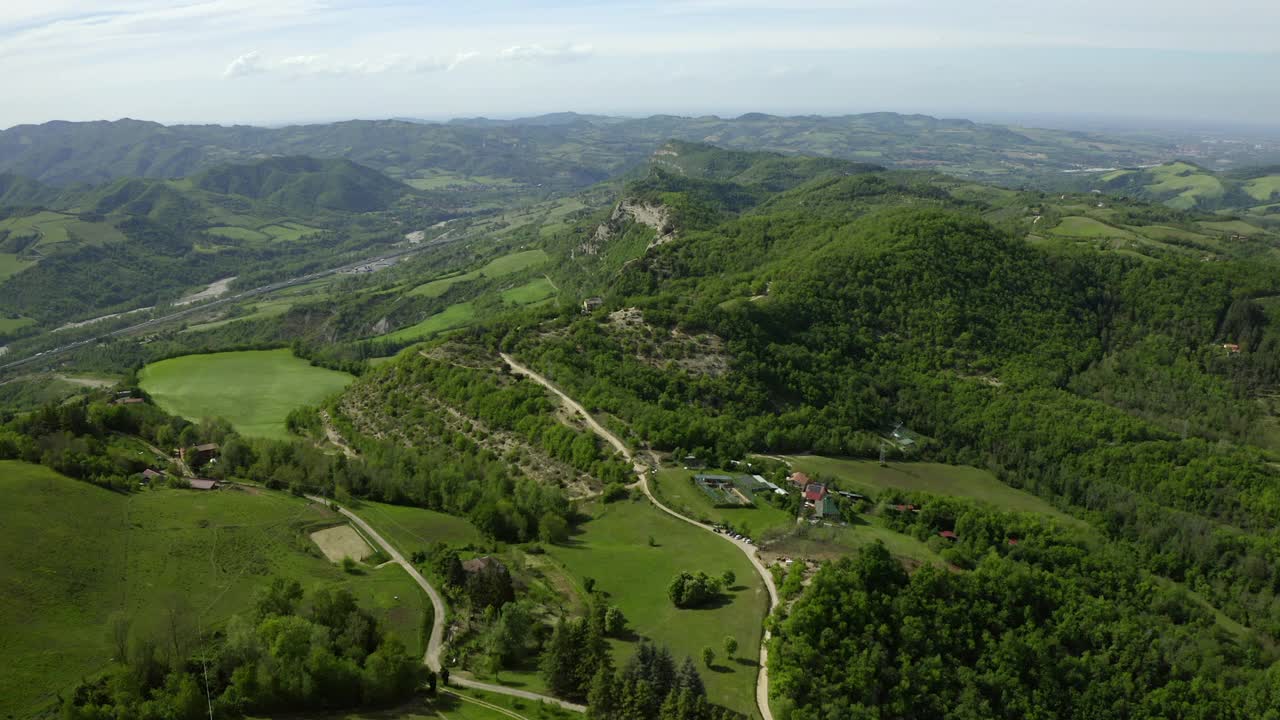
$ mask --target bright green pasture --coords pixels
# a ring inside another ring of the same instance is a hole
[[[452,305],[414,325],[383,336],[386,340],[397,341],[405,341],[427,338],[440,332],[464,326],[468,324],[474,319],[475,311],[471,302],[464,302]]]
[[[818,473],[836,478],[841,489],[870,493],[885,489],[893,489],[911,492],[919,491],[942,495],[974,499],[1007,511],[1040,513],[1067,520],[1075,521],[1034,494],[1005,485],[989,472],[973,467],[920,462],[891,462],[883,468],[877,461],[845,459],[807,455],[788,457],[793,469],[810,474]]]
[[[28,717],[47,707],[79,680],[105,669],[114,655],[107,631],[109,618],[118,613],[130,619],[134,635],[169,641],[164,618],[172,607],[182,619],[179,641],[190,646],[199,631],[219,628],[231,615],[249,612],[255,592],[275,577],[297,579],[308,593],[321,586],[347,587],[415,652],[419,650],[426,598],[398,565],[351,576],[323,558],[306,534],[339,521],[328,509],[282,493],[225,489],[209,492],[163,489],[123,495],[64,477],[40,466],[2,460],[0,468],[0,582],[0,646],[6,649],[6,671],[0,674],[0,717]]]
[[[679,662],[687,655],[698,661],[702,647],[709,646],[717,650],[715,668],[702,671],[710,700],[756,718],[754,691],[762,623],[768,607],[767,591],[745,555],[726,539],[662,513],[645,500],[616,502],[597,509],[596,517],[583,525],[580,532],[564,545],[547,546],[547,551],[579,578],[594,577],[596,588],[609,594],[609,602],[621,608],[630,629],[640,636],[670,647]],[[725,605],[708,609],[677,609],[666,595],[669,581],[684,570],[719,575],[730,569],[736,574],[736,588]],[[622,666],[634,650],[633,642],[611,640],[616,664]],[[723,640],[727,635],[737,638],[741,660],[724,659]],[[657,547],[648,543],[651,536]]]
[[[307,361],[297,358],[288,350],[271,350],[192,355],[161,361],[147,366],[139,373],[140,385],[166,411],[194,420],[210,417],[224,417],[241,433],[249,436],[287,438],[285,420],[289,412],[299,407],[317,403],[345,388],[354,379],[348,374],[311,366]]]
[[[234,226],[220,226],[208,228],[206,232],[212,235],[232,240],[237,240],[251,242],[260,242],[265,241],[269,238],[265,234],[249,228]]]
[[[688,517],[729,525],[754,537],[769,530],[790,528],[795,525],[795,516],[769,503],[764,495],[758,495],[754,507],[730,508],[716,508],[710,498],[696,486],[692,479],[695,472],[678,468],[667,468],[659,471],[655,490],[666,505]],[[706,471],[714,475],[722,471]]]
[[[518,305],[526,305],[539,302],[555,295],[557,291],[553,283],[547,277],[540,277],[520,286],[506,290],[502,294],[503,300]]]

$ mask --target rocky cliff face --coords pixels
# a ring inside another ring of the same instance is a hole
[[[607,220],[597,227],[593,235],[578,248],[581,253],[595,255],[614,237],[622,233],[627,222],[635,222],[652,228],[655,232],[655,239],[650,243],[649,248],[668,242],[676,237],[676,232],[671,220],[670,209],[660,204],[647,203],[633,198],[627,198],[620,201]]]

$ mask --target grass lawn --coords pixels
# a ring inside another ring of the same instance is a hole
[[[296,302],[291,300],[276,300],[258,303],[250,308],[251,312],[245,315],[191,326],[181,332],[187,333],[203,331],[218,328],[235,322],[248,321],[276,317],[289,311]]]
[[[0,253],[0,282],[30,267],[34,262],[18,258],[18,254],[10,253]]]
[[[757,718],[754,689],[757,671],[756,662],[768,600],[764,585],[745,556],[725,539],[661,513],[645,500],[616,502],[597,508],[597,516],[565,545],[547,546],[548,552],[578,578],[593,577],[597,585],[624,614],[629,628],[640,636],[670,647],[679,662],[687,655],[699,662],[711,701]],[[732,569],[738,582],[729,602],[720,607],[705,609],[677,609],[666,595],[670,580],[685,570],[717,575]],[[621,668],[634,650],[634,642],[611,640],[616,664]],[[738,639],[741,658],[729,661],[723,657],[723,640],[728,635]],[[701,668],[700,653],[705,645],[714,648],[718,654],[714,669]],[[658,546],[648,545],[650,536]]]
[[[267,235],[274,241],[293,242],[321,231],[317,229],[294,222],[283,222],[259,227],[258,231]]]
[[[502,292],[502,300],[518,305],[526,305],[536,303],[556,295],[558,291],[548,278],[542,277],[533,280],[523,285]]]
[[[483,541],[482,535],[470,522],[462,518],[421,508],[380,503],[368,501],[351,503],[351,509],[372,525],[384,538],[393,544],[406,556],[417,550],[425,550],[428,545],[437,541],[461,545]]]
[[[259,437],[286,438],[285,417],[294,408],[317,403],[338,392],[354,379],[348,374],[315,367],[283,350],[234,352],[185,356],[162,361],[147,366],[139,373],[140,385],[166,411],[194,420],[219,416],[227,419],[242,434]]]
[[[407,296],[422,296],[434,298],[443,295],[449,288],[458,283],[465,282],[478,278],[480,274],[477,270],[469,273],[456,274],[437,279],[418,286],[408,292]]]
[[[472,303],[468,302],[463,302],[452,305],[416,324],[391,333],[382,337],[388,340],[397,341],[424,339],[443,331],[465,326],[473,320],[475,313]]]
[[[323,508],[282,493],[226,489],[213,492],[163,489],[124,495],[60,476],[41,466],[0,461],[0,549],[7,561],[0,565],[0,647],[6,648],[6,671],[0,674],[0,717],[32,717],[81,678],[93,676],[110,662],[113,652],[106,631],[108,618],[121,612],[132,621],[134,633],[165,639],[163,615],[168,607],[178,608],[187,622],[182,634],[191,641],[197,628],[217,629],[232,615],[249,611],[254,593],[274,576],[297,579],[308,592],[322,586],[347,587],[415,652],[421,647],[421,630],[427,599],[398,565],[351,576],[323,558],[305,533],[338,522],[337,516]]]
[[[921,491],[942,495],[974,499],[1008,511],[1041,513],[1073,523],[1079,522],[1033,494],[1005,485],[987,471],[972,467],[918,462],[892,462],[886,467],[881,467],[877,461],[844,459],[815,456],[791,456],[786,458],[795,470],[811,474],[818,473],[837,478],[839,488],[853,491],[874,492],[888,488],[906,491]]]
[[[1222,233],[1236,233],[1244,235],[1258,235],[1264,233],[1265,231],[1254,225],[1238,220],[1230,221],[1203,221],[1198,224],[1209,230]]]
[[[696,487],[692,479],[695,472],[678,468],[667,468],[659,471],[654,487],[660,498],[675,510],[689,517],[730,525],[753,536],[763,534],[766,530],[790,528],[795,525],[795,516],[768,503],[763,494],[757,497],[755,507],[730,508],[716,508],[706,494]],[[707,470],[713,474],[729,471]]]

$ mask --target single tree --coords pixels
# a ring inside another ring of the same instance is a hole
[[[734,656],[738,647],[738,642],[733,636],[727,636],[724,641],[724,648],[727,658],[732,659]]]
[[[722,580],[725,587],[732,587],[736,582],[736,574],[731,570],[726,570],[722,575]]]
[[[716,655],[714,649],[709,646],[707,646],[702,649],[702,657],[705,667],[711,668],[714,662]]]

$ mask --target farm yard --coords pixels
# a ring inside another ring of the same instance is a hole
[[[609,602],[618,606],[637,635],[668,646],[679,660],[688,655],[696,658],[703,646],[720,647],[725,636],[735,636],[744,656],[735,660],[717,659],[715,669],[704,673],[709,699],[755,719],[758,715],[753,696],[757,666],[755,649],[759,646],[769,599],[762,582],[745,556],[728,542],[704,530],[666,515],[644,500],[618,502],[592,508],[593,517],[567,544],[548,546],[546,551],[579,578],[592,577],[598,589],[608,593]],[[726,570],[733,570],[738,581],[725,605],[702,609],[678,609],[667,596],[667,583],[683,570],[718,576]],[[617,666],[623,665],[634,649],[633,641],[610,640]]]
[[[717,498],[725,492],[717,489],[713,491],[704,490],[695,480],[695,472],[678,468],[663,468],[652,483],[655,493],[675,510],[692,518],[735,528],[750,535],[759,534],[774,530],[789,528],[795,524],[795,517],[790,513],[773,505],[765,498],[756,499],[753,505],[742,505],[743,491],[739,490],[733,495],[733,501],[721,502]],[[714,498],[709,492],[718,493]],[[710,470],[709,474],[720,474]]]
[[[285,418],[296,407],[317,403],[346,387],[354,379],[350,375],[313,366],[286,350],[234,352],[183,356],[147,365],[139,374],[140,386],[166,411],[196,421],[208,417],[224,417],[243,435],[259,437],[286,438]]]
[[[106,628],[113,615],[128,618],[136,635],[169,641],[166,613],[177,616],[180,644],[249,609],[255,592],[273,576],[298,580],[308,592],[319,587],[347,587],[365,606],[397,633],[413,653],[419,651],[426,598],[405,572],[396,565],[353,577],[327,561],[306,536],[313,529],[333,525],[337,517],[327,509],[281,493],[229,489],[211,493],[164,489],[125,495],[66,478],[40,466],[0,460],[0,551],[7,559],[0,567],[0,643],[12,657],[11,670],[0,676],[0,717],[35,715],[80,678],[92,675],[109,663],[113,655]]]

